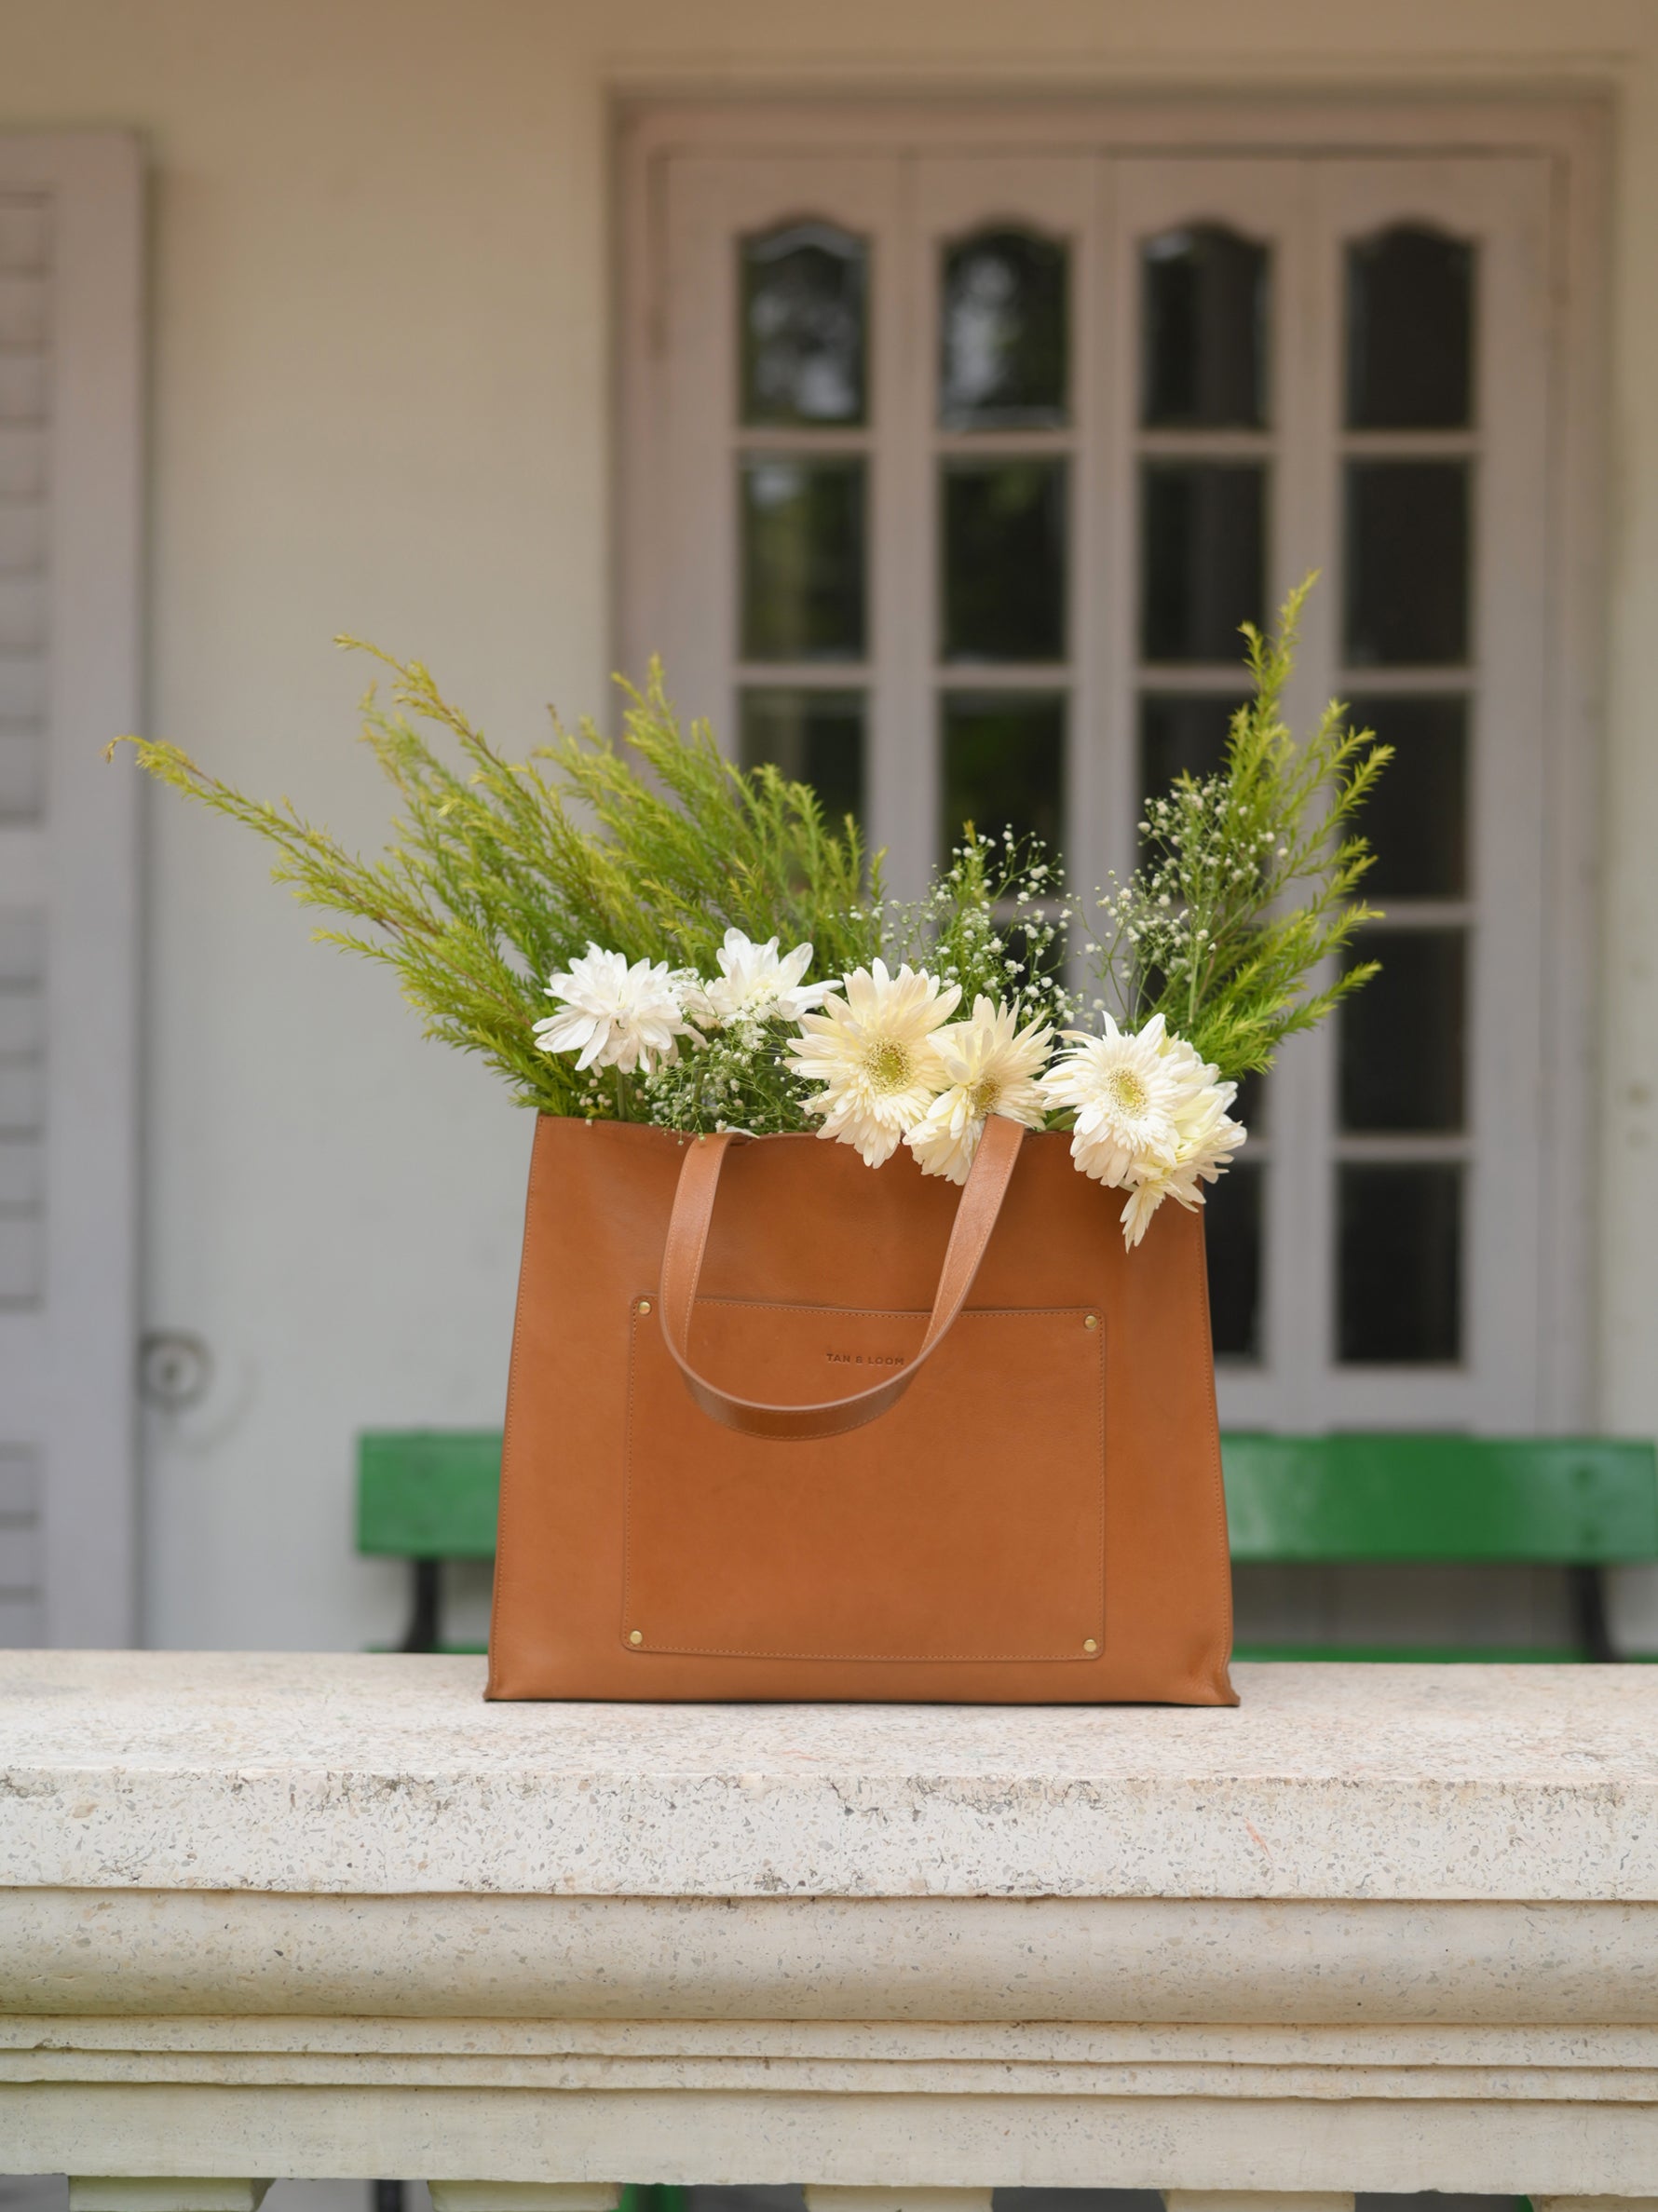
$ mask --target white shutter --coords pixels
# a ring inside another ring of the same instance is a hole
[[[139,722],[141,169],[137,143],[124,134],[0,135],[0,1644],[128,1644],[135,1635],[133,1377],[136,1299],[138,780],[129,763],[106,767],[102,747]]]

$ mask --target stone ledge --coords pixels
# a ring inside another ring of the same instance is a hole
[[[768,2097],[868,2095],[949,2097],[1284,2100],[1515,2104],[1545,2102],[1564,2108],[1629,2104],[1658,2109],[1658,2063],[1642,2068],[1246,2063],[1236,2060],[1061,2063],[1047,2060],[852,2058],[566,2056],[548,2056],[224,2050],[161,2053],[143,2047],[142,2030],[130,2050],[0,2050],[0,2084],[44,2084],[257,2087],[481,2089],[565,2095],[573,2092],[746,2094]]]
[[[0,2084],[0,2139],[20,2172],[87,2171],[88,2151],[100,2152],[102,2170],[134,2174],[278,2172],[292,2178],[415,2171],[436,2178],[486,2172],[498,2180],[593,2180],[629,2170],[669,2182],[790,2183],[806,2175],[829,2185],[989,2188],[1018,2185],[1272,2191],[1433,2190],[1502,2194],[1641,2194],[1658,2169],[1658,2106],[1638,2103],[1282,2097],[848,2094],[700,2090],[535,2089],[80,2083]]]
[[[0,1885],[379,1893],[442,1892],[646,1896],[988,1896],[1658,1900],[1658,1668],[1241,1666],[1242,1709],[485,1705],[481,1661],[384,1657],[20,1653],[0,1655]]]
[[[856,2020],[897,2034],[913,2023],[1233,2023],[1543,2026],[1588,2030],[1658,2022],[1658,1907],[1145,1899],[625,1899],[293,1896],[265,1893],[0,1890],[0,1976],[11,2017],[84,2014],[656,2022],[673,2038],[682,2024]]]

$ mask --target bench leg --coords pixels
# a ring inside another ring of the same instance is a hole
[[[1166,2191],[1162,2192],[1166,2212],[1354,2212],[1354,2195],[1347,2192],[1209,2192]]]
[[[1611,1637],[1606,1602],[1604,1570],[1594,1566],[1568,1566],[1566,1572],[1576,1638],[1586,1661],[1602,1663],[1616,1662],[1620,1656]]]
[[[917,2187],[870,2187],[807,2184],[804,2191],[808,2212],[991,2212],[992,2191],[988,2188]]]
[[[70,2212],[256,2212],[271,2184],[268,2179],[248,2179],[164,2177],[93,2178],[71,2176],[68,2182]]]
[[[412,1608],[400,1650],[406,1653],[429,1653],[437,1650],[441,1638],[442,1584],[442,1561],[435,1559],[416,1559],[412,1562]]]
[[[473,2180],[428,2180],[434,2212],[616,2212],[621,2201],[621,2185],[598,2183],[493,2182]]]

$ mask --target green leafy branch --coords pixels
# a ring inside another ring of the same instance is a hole
[[[746,771],[725,760],[705,723],[682,731],[653,660],[645,689],[625,685],[624,737],[618,746],[586,720],[514,763],[442,696],[428,669],[344,637],[340,645],[370,653],[390,672],[391,710],[366,696],[361,735],[400,800],[386,849],[377,860],[359,857],[289,804],[256,801],[203,769],[177,746],[129,738],[144,770],[257,834],[277,850],[273,874],[301,902],[341,917],[316,936],[390,967],[430,1038],[481,1055],[507,1078],[518,1101],[551,1113],[592,1112],[591,1088],[568,1061],[539,1052],[531,1025],[550,1010],[545,979],[590,944],[711,972],[726,929],[815,944],[817,972],[841,972],[878,952],[879,861],[866,852],[854,821],[830,825],[812,790],[767,767]],[[428,731],[442,733],[455,759],[442,754]]]
[[[443,697],[427,668],[343,638],[389,671],[389,706],[367,695],[361,733],[398,801],[385,850],[371,860],[353,853],[289,804],[255,801],[205,770],[176,746],[130,739],[144,770],[265,837],[296,899],[333,917],[316,935],[390,968],[430,1037],[487,1059],[521,1102],[555,1114],[727,1116],[754,1127],[795,1126],[800,1104],[757,1032],[732,1036],[650,1090],[612,1069],[602,1081],[537,1047],[533,1024],[550,1011],[545,983],[590,945],[711,976],[727,930],[814,946],[813,973],[832,979],[881,956],[924,963],[972,998],[979,991],[1063,1026],[1075,1008],[1064,976],[1067,936],[1074,954],[1079,906],[1036,843],[966,834],[922,901],[895,906],[853,820],[830,823],[809,786],[726,760],[705,722],[681,727],[654,661],[643,690],[625,685],[622,740],[614,743],[587,720],[513,761]],[[1293,739],[1282,711],[1308,581],[1289,597],[1273,633],[1244,630],[1254,696],[1232,719],[1223,769],[1146,802],[1143,866],[1100,899],[1099,942],[1083,948],[1121,1019],[1136,1028],[1156,1012],[1230,1078],[1267,1066],[1284,1038],[1315,1024],[1376,971],[1376,962],[1349,957],[1355,933],[1378,914],[1356,894],[1372,855],[1352,822],[1390,755],[1331,704],[1304,745]]]
[[[1094,949],[1097,971],[1121,1019],[1135,1028],[1158,1012],[1203,1056],[1233,1079],[1269,1066],[1284,1038],[1314,1025],[1379,970],[1377,961],[1346,957],[1359,929],[1381,916],[1356,893],[1375,856],[1352,822],[1393,753],[1368,731],[1349,727],[1341,702],[1329,703],[1306,742],[1297,742],[1283,714],[1302,604],[1314,579],[1311,577],[1288,596],[1272,633],[1244,626],[1254,696],[1233,714],[1222,770],[1203,780],[1183,774],[1166,794],[1148,800],[1139,828],[1148,857],[1127,884],[1102,896],[1103,941]]]

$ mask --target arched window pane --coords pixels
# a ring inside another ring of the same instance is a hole
[[[865,420],[867,290],[867,249],[864,242],[825,223],[802,222],[741,241],[742,422],[754,426],[858,424]]]
[[[1142,250],[1144,327],[1142,419],[1150,427],[1259,427],[1267,422],[1270,251],[1218,225],[1194,224],[1148,240]]]
[[[1466,427],[1472,420],[1474,247],[1423,227],[1402,225],[1352,244],[1348,248],[1346,282],[1347,420],[1350,428]]]
[[[1067,405],[1067,253],[1065,246],[1012,228],[982,232],[946,250],[944,255],[939,409],[942,427],[958,429],[1053,427],[1066,421]]]

